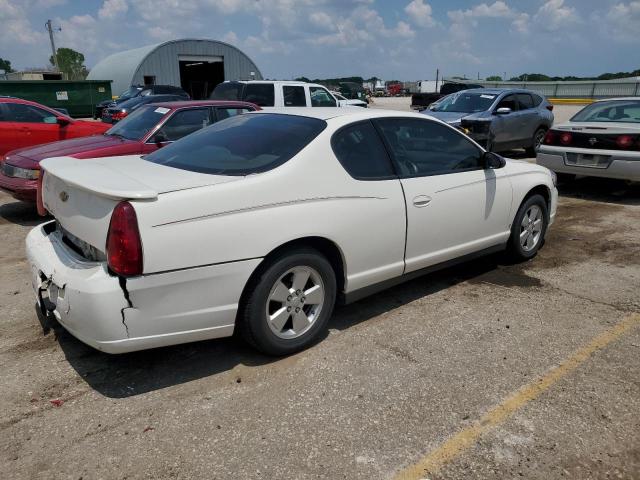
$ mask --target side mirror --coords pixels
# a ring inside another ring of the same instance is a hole
[[[485,152],[483,155],[483,159],[484,165],[486,169],[496,169],[503,168],[506,164],[505,159],[501,156],[493,152]]]
[[[69,119],[65,117],[56,117],[56,123],[62,127],[69,125],[71,123]]]
[[[511,113],[512,112],[511,108],[505,107],[500,107],[502,108],[498,108],[495,113],[498,115],[506,115]]]

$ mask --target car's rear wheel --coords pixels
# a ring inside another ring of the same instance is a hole
[[[534,257],[543,244],[548,222],[548,208],[545,200],[540,194],[534,194],[525,200],[520,207],[514,219],[511,230],[511,235],[508,244],[508,253],[517,260],[527,260]]]
[[[238,320],[240,331],[245,340],[266,354],[275,355],[287,355],[303,349],[316,341],[325,329],[334,307],[336,295],[336,280],[334,271],[328,260],[316,250],[309,248],[296,248],[270,259],[250,281],[247,287]]]
[[[532,142],[532,146],[526,149],[525,149],[528,156],[536,156],[537,152],[543,141],[545,137],[547,130],[544,128],[540,128],[536,130],[533,136]]]

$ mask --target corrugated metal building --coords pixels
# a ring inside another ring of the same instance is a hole
[[[261,80],[262,76],[255,63],[245,54],[234,46],[218,41],[202,39],[180,39],[121,52],[108,56],[93,67],[88,76],[88,80],[112,80],[112,92],[119,94],[135,84],[152,84],[182,86],[194,99],[207,98],[217,84],[225,80]]]

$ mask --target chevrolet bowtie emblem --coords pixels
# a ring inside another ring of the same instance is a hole
[[[595,145],[598,141],[597,138],[593,137],[590,137],[592,138],[588,138],[590,139],[588,140],[591,146]]]

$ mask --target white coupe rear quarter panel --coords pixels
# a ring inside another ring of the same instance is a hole
[[[294,159],[271,171],[246,177],[240,181],[160,195],[157,202],[136,202],[144,250],[144,272],[149,273],[263,257],[286,242],[304,237],[319,236],[332,241],[339,246],[345,263],[348,291],[402,274],[405,236],[405,210],[403,194],[399,181],[359,181],[351,178],[339,163],[329,145],[330,135],[344,122],[337,119]]]

